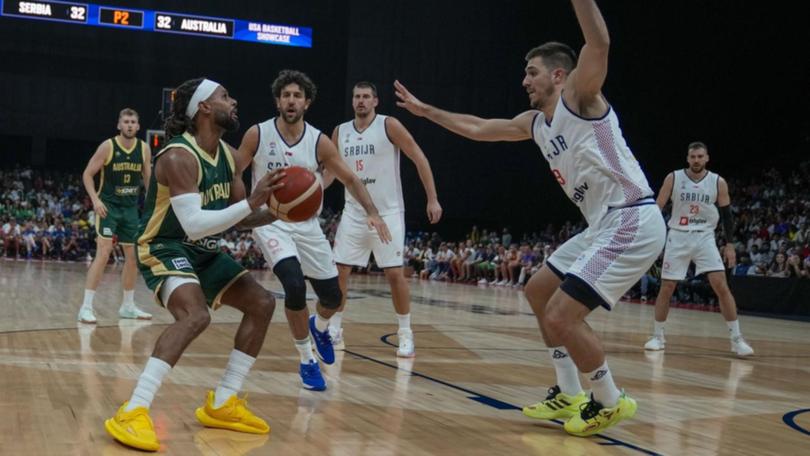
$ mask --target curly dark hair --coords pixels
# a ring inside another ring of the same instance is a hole
[[[272,82],[272,92],[275,98],[280,98],[282,89],[288,85],[294,83],[304,90],[305,98],[311,102],[314,102],[317,92],[317,87],[305,73],[295,70],[287,69],[280,71],[278,77]]]
[[[164,128],[167,140],[173,137],[181,135],[186,131],[194,133],[194,126],[193,119],[187,117],[186,112],[189,102],[195,91],[204,79],[200,77],[183,82],[174,92],[174,97],[170,114],[165,121]]]

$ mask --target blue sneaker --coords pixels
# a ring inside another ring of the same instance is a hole
[[[330,365],[334,363],[335,359],[333,343],[332,342],[328,329],[322,332],[317,330],[315,323],[316,315],[311,315],[309,321],[309,326],[311,337],[315,345],[316,350],[315,351],[316,355],[325,363]]]
[[[304,388],[313,391],[324,391],[326,388],[326,383],[320,371],[318,363],[313,360],[307,364],[301,363],[300,366],[299,371]]]

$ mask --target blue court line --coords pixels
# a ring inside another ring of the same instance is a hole
[[[810,435],[810,431],[801,427],[795,423],[795,418],[799,415],[805,413],[810,412],[810,409],[800,409],[785,414],[783,417],[783,422],[787,425],[793,429],[806,435]]]
[[[510,403],[504,402],[491,397],[462,387],[418,372],[405,370],[396,365],[365,355],[349,350],[345,350],[345,352],[363,359],[398,370],[402,370],[409,373],[414,376],[469,394],[468,398],[477,402],[502,410],[522,410],[522,408]],[[600,434],[593,436],[605,440],[605,442],[599,442],[600,445],[607,446],[621,446],[652,456],[662,456],[661,454],[640,447],[627,442]],[[396,346],[389,342],[387,339],[396,333],[383,335],[380,340],[387,345]],[[564,422],[558,420],[550,420],[563,426]]]

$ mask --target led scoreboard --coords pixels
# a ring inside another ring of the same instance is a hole
[[[0,0],[2,4],[1,15],[7,17],[64,22],[92,26],[114,27],[152,32],[171,33],[280,45],[312,48],[312,29],[308,27],[272,24],[237,19],[219,18],[189,14],[116,7],[76,2],[31,0],[23,1]]]

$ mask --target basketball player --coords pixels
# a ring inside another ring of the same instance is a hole
[[[276,221],[269,225],[259,216],[246,218],[238,227],[242,229],[256,227],[252,234],[282,285],[285,293],[285,313],[301,359],[299,370],[304,388],[319,391],[326,390],[326,384],[312,351],[310,335],[314,341],[319,358],[326,364],[334,363],[334,349],[328,329],[329,319],[340,305],[342,297],[338,281],[338,274],[329,243],[320,226],[317,215],[306,221],[295,223]],[[265,172],[290,166],[301,166],[315,173],[322,167],[336,176],[363,207],[367,215],[366,221],[370,229],[374,229],[385,242],[391,241],[389,231],[363,184],[341,159],[333,143],[318,130],[304,120],[304,116],[316,96],[317,87],[305,73],[293,70],[282,70],[271,85],[279,115],[254,126],[246,132],[238,151],[237,164],[240,173],[251,164],[254,184]],[[309,280],[318,298],[317,313],[310,318],[306,303],[306,276]]]
[[[137,271],[134,250],[135,235],[138,229],[138,199],[141,186],[149,182],[151,170],[151,151],[148,145],[135,136],[140,129],[138,112],[126,107],[120,112],[118,122],[118,135],[101,143],[87,165],[82,176],[85,188],[92,201],[96,219],[97,244],[96,255],[87,273],[83,303],[78,314],[78,322],[93,324],[97,322],[93,308],[94,296],[113,248],[113,236],[117,236],[117,242],[123,246],[125,258],[122,274],[123,300],[118,313],[121,318],[151,320],[152,315],[139,309],[134,302],[134,290]],[[98,191],[95,187],[94,176],[101,172]]]
[[[662,282],[655,304],[654,336],[643,346],[647,350],[665,350],[664,328],[670,305],[670,300],[678,281],[683,280],[691,261],[696,265],[695,275],[705,272],[710,284],[718,298],[721,311],[729,330],[732,351],[741,357],[753,355],[753,350],[742,337],[737,316],[736,303],[727,283],[724,265],[715,241],[715,230],[719,219],[722,223],[726,240],[724,254],[728,268],[734,268],[736,261],[736,254],[732,240],[733,232],[733,221],[727,182],[722,177],[705,169],[709,158],[706,144],[695,141],[688,146],[687,160],[689,168],[674,171],[666,177],[657,198],[657,205],[662,209],[672,200],[672,210],[661,276]]]
[[[610,40],[605,22],[594,0],[571,0],[585,40],[579,59],[569,46],[555,42],[546,43],[529,51],[522,85],[527,91],[532,108],[511,119],[487,119],[444,111],[420,101],[397,81],[395,85],[399,105],[460,135],[479,141],[518,141],[533,138],[548,162],[553,175],[569,197],[580,209],[589,226],[586,230],[561,245],[527,284],[524,292],[534,311],[556,370],[558,384],[550,389],[546,400],[523,409],[525,415],[543,419],[566,419],[565,430],[572,435],[583,436],[595,434],[635,414],[636,402],[615,386],[601,343],[584,319],[599,306],[611,309],[651,266],[663,248],[665,233],[664,221],[644,174],[622,136],[617,116],[601,91],[607,72]],[[580,385],[577,369],[587,375],[592,391],[590,400]]]
[[[345,205],[335,238],[334,254],[338,267],[342,297],[341,306],[330,321],[330,331],[336,349],[344,348],[341,324],[343,310],[346,304],[347,282],[353,266],[367,267],[371,251],[378,266],[383,269],[391,290],[392,300],[399,324],[397,357],[413,357],[415,352],[413,334],[410,325],[410,301],[408,285],[403,274],[403,258],[405,229],[401,179],[399,173],[399,153],[401,149],[415,164],[427,196],[427,215],[430,223],[437,223],[442,214],[430,165],[422,150],[402,123],[393,117],[376,114],[378,99],[376,87],[369,82],[359,82],[353,88],[352,105],[355,115],[354,119],[337,126],[332,133],[332,141],[341,152],[343,160],[364,182],[376,206],[391,232],[393,241],[386,244],[366,225],[364,209],[349,193],[345,193]],[[324,184],[327,188],[334,179],[332,175],[325,173]]]
[[[218,235],[264,204],[284,172],[264,173],[257,181],[250,197],[246,199],[244,184],[235,170],[232,148],[221,140],[223,133],[238,129],[237,103],[220,84],[203,78],[186,81],[178,87],[170,116],[165,127],[169,143],[155,156],[155,172],[151,179],[138,239],[139,267],[148,287],[154,292],[157,301],[171,312],[176,321],[163,331],[129,401],[121,406],[115,416],[104,423],[107,432],[124,445],[155,452],[160,446],[148,411],[161,383],[187,347],[210,323],[209,307],[216,309],[225,303],[244,313],[225,372],[215,391],[209,391],[204,405],[196,410],[196,418],[205,426],[263,435],[270,431],[267,423],[250,412],[244,399],[239,399],[237,395],[262,346],[275,306],[274,298],[229,256],[218,249]]]

